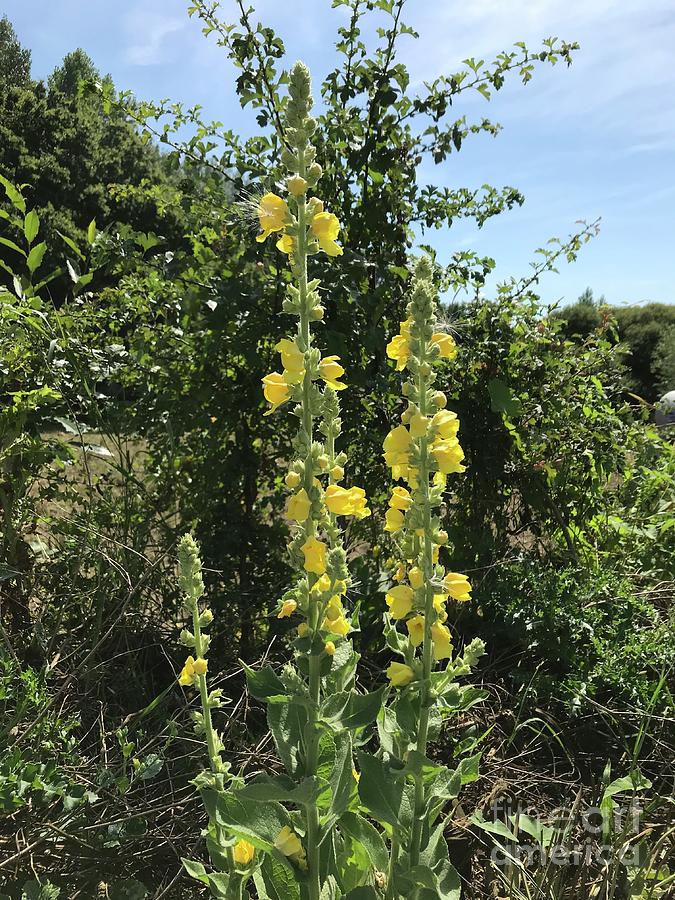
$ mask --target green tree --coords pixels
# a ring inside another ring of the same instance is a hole
[[[21,46],[15,31],[7,16],[3,16],[0,20],[0,82],[9,85],[29,85],[31,80],[31,52]]]

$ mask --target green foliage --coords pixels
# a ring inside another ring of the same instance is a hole
[[[629,371],[624,383],[627,390],[634,392],[649,402],[654,402],[664,392],[670,389],[675,382],[675,363],[673,359],[675,343],[673,336],[675,325],[675,306],[655,303],[649,303],[639,306],[609,306],[600,301],[590,303],[583,296],[578,303],[561,309],[557,314],[563,321],[565,333],[569,336],[591,337],[595,334],[605,334],[610,338],[621,341],[624,346],[625,358]]]

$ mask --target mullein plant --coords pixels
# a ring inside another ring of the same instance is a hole
[[[308,69],[300,62],[290,72],[282,161],[288,171],[285,197],[266,192],[254,205],[261,243],[273,235],[278,249],[287,255],[292,276],[282,313],[296,318],[297,328],[277,343],[281,366],[262,380],[269,416],[283,407],[298,419],[298,429],[284,479],[290,493],[287,510],[292,532],[288,556],[297,576],[280,601],[276,616],[292,621],[294,659],[281,670],[244,668],[250,694],[267,704],[267,721],[286,773],[259,776],[247,782],[231,774],[210,714],[224,699],[206,686],[208,639],[204,631],[213,616],[198,606],[203,587],[196,544],[186,537],[180,547],[181,582],[193,623],[180,637],[195,653],[189,656],[178,681],[199,690],[202,712],[194,712],[195,730],[205,736],[211,766],[195,780],[208,814],[207,845],[214,873],[195,861],[183,860],[188,873],[209,887],[215,898],[247,897],[251,880],[260,900],[330,900],[339,898],[450,897],[453,875],[440,825],[432,831],[432,822],[471,774],[471,765],[451,771],[427,759],[426,748],[444,712],[461,710],[477,699],[478,692],[457,686],[455,678],[466,673],[483,648],[476,641],[452,663],[444,603],[448,596],[464,599],[470,589],[464,576],[441,573],[436,553],[445,540],[435,511],[441,502],[445,473],[461,469],[453,414],[428,414],[439,395],[433,392],[433,363],[449,355],[450,336],[436,334],[432,326],[434,307],[428,263],[419,263],[408,319],[393,351],[400,370],[409,370],[407,424],[393,431],[385,448],[395,478],[404,478],[409,488],[395,487],[386,529],[394,533],[401,561],[398,584],[387,593],[386,640],[402,659],[389,666],[387,683],[369,694],[355,689],[356,654],[349,635],[358,629],[357,610],[348,611],[349,576],[341,533],[346,519],[371,515],[363,489],[344,486],[346,455],[335,448],[341,429],[338,393],[346,388],[339,357],[324,353],[315,345],[311,329],[324,318],[318,279],[308,279],[308,258],[340,257],[340,222],[312,193],[322,173],[310,140],[315,129]],[[381,746],[374,752],[365,752],[376,722]],[[405,620],[407,637],[396,626]]]

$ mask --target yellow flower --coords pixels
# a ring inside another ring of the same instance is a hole
[[[392,618],[397,619],[404,619],[412,609],[413,595],[413,590],[407,585],[397,585],[389,589],[385,597],[385,602],[389,608],[389,612]]]
[[[361,775],[354,767],[352,770],[352,774],[354,779],[357,783],[360,781]]]
[[[407,620],[406,623],[412,645],[416,647],[423,643],[424,638],[425,621],[423,615],[417,615],[412,618]]]
[[[383,443],[384,457],[386,464],[392,468],[396,466],[403,467],[407,467],[409,463],[409,456],[411,440],[409,432],[404,426],[400,425],[390,431]]]
[[[340,357],[336,355],[333,355],[322,358],[319,365],[319,375],[327,384],[335,390],[344,390],[348,386],[337,380],[345,374],[345,370],[338,362]]]
[[[348,489],[343,488],[337,485],[329,485],[326,489],[324,497],[327,506],[330,512],[336,515],[352,515],[360,519],[369,516],[371,512],[366,505],[365,491],[361,488],[355,487]]]
[[[312,572],[320,576],[324,574],[326,569],[326,545],[314,537],[309,537],[301,548],[305,557],[304,568],[307,572]]]
[[[391,533],[395,533],[401,530],[404,525],[404,514],[398,509],[394,508],[390,508],[386,511],[385,518],[385,524],[384,531]]]
[[[434,660],[438,661],[444,659],[450,659],[452,655],[452,651],[451,634],[447,626],[439,622],[434,622],[431,628],[431,635],[433,643]]]
[[[464,472],[466,467],[461,464],[464,457],[464,453],[456,438],[446,440],[442,440],[434,443],[431,452],[435,459],[441,473],[446,474]]]
[[[195,658],[191,655],[187,657],[178,679],[178,683],[184,686],[190,686],[194,684],[195,670],[194,666],[195,662]]]
[[[276,246],[279,251],[290,256],[295,252],[295,240],[291,235],[285,234],[276,241]]]
[[[472,588],[466,575],[452,572],[448,572],[443,580],[450,596],[457,601],[464,602],[471,599],[471,592]]]
[[[415,566],[409,570],[408,577],[410,584],[414,589],[418,589],[422,587],[424,583],[424,575],[422,571],[419,567]]]
[[[413,319],[414,318],[410,317],[400,323],[400,333],[403,337],[410,338],[410,330],[413,323]]]
[[[433,416],[432,423],[436,427],[438,436],[442,439],[450,439],[456,437],[459,429],[459,420],[454,412],[446,410],[441,410]]]
[[[305,522],[309,514],[311,507],[311,501],[305,489],[303,487],[299,492],[292,496],[289,501],[287,513],[290,518],[299,523]]]
[[[302,869],[307,869],[306,855],[305,851],[297,835],[288,826],[284,826],[276,837],[274,844],[275,848],[298,865]]]
[[[280,619],[291,616],[297,608],[297,602],[293,599],[289,599],[284,601],[280,610],[277,616]]]
[[[336,242],[340,229],[340,222],[334,214],[321,211],[313,216],[311,224],[311,230],[318,243],[320,248],[328,255],[333,257],[342,255],[343,250]]]
[[[398,564],[396,571],[393,576],[393,580],[397,582],[402,582],[406,575],[406,571],[405,566],[402,562]]]
[[[204,658],[198,657],[194,662],[193,666],[195,675],[205,675],[208,667],[208,662]]]
[[[261,199],[257,209],[258,217],[262,233],[255,238],[259,242],[263,242],[271,233],[283,230],[290,216],[288,206],[285,200],[272,193],[266,193]]]
[[[339,595],[334,595],[330,600],[326,609],[324,621],[322,627],[326,630],[341,636],[346,636],[351,629],[351,624],[345,617],[344,612]]]
[[[412,498],[409,492],[406,488],[399,486],[393,488],[392,496],[389,501],[389,507],[397,510],[406,511],[412,504]]]
[[[447,359],[451,359],[455,357],[457,353],[456,345],[452,337],[446,333],[434,333],[432,336],[431,341],[437,345],[440,349],[442,358]]]
[[[255,851],[254,846],[247,841],[242,839],[236,843],[233,849],[233,855],[236,863],[241,866],[247,866],[252,861]]]
[[[410,353],[409,343],[408,338],[401,335],[395,335],[386,347],[386,353],[389,358],[396,361],[396,367],[399,372],[405,370]]]
[[[448,616],[445,606],[446,598],[443,594],[435,594],[433,597],[433,606],[436,611],[438,619],[441,623],[445,622],[447,620]]]
[[[284,338],[275,345],[275,349],[281,354],[281,358],[285,380],[291,384],[300,383],[304,374],[304,355],[294,341]]]
[[[274,412],[277,408],[288,400],[290,396],[290,386],[282,374],[274,372],[262,378],[265,398],[273,407],[264,414],[269,415]]]
[[[327,655],[332,656],[335,654],[336,649],[335,644],[331,641],[327,641],[324,646],[324,649]]]
[[[323,574],[316,582],[312,588],[313,592],[321,593],[329,590],[331,586],[331,579],[327,574]]]
[[[415,674],[412,668],[405,664],[396,662],[392,662],[386,671],[387,676],[394,687],[402,687],[410,683],[414,679]]]
[[[425,436],[430,422],[431,421],[429,417],[421,415],[420,413],[416,413],[410,420],[410,435],[414,438],[419,438]]]

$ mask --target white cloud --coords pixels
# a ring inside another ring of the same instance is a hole
[[[126,16],[124,21],[125,29],[134,42],[127,46],[125,53],[125,61],[133,65],[149,66],[168,61],[168,51],[166,39],[171,35],[184,29],[186,24],[186,16],[167,15],[159,9],[153,10],[147,8],[132,11]]]

